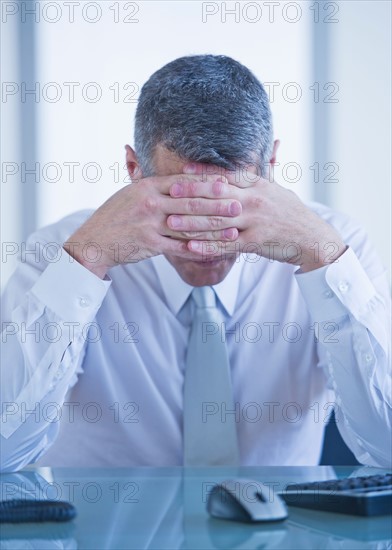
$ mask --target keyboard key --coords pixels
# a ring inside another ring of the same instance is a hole
[[[308,483],[294,483],[288,485],[281,495],[289,505],[327,511],[365,516],[382,515],[392,513],[392,474],[387,474],[376,475]]]

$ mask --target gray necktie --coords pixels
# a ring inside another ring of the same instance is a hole
[[[190,336],[186,364],[184,391],[184,466],[235,465],[239,463],[238,447],[230,369],[226,344],[221,338],[222,330],[222,317],[216,306],[215,293],[212,287],[196,287],[191,294],[196,306]]]

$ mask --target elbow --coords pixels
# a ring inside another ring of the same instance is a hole
[[[46,436],[39,443],[35,445],[31,442],[24,444],[16,440],[17,431],[15,434],[7,439],[0,435],[0,473],[10,473],[19,471],[29,465],[34,463],[46,452],[49,447]]]

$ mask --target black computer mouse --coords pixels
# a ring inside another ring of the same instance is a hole
[[[223,482],[214,486],[209,495],[207,505],[207,510],[213,517],[217,518],[250,523],[257,522],[263,522],[280,521],[286,519],[288,515],[286,504],[279,495],[274,493],[270,488],[264,488],[261,483],[253,480],[243,479],[232,479]]]

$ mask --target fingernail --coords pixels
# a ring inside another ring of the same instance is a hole
[[[172,215],[170,218],[170,224],[172,228],[176,229],[181,227],[181,218],[178,216]]]
[[[193,163],[189,163],[185,165],[183,170],[184,172],[185,173],[192,174],[196,173],[196,165]]]
[[[223,232],[224,238],[231,239],[233,239],[237,237],[237,230],[234,228],[228,228],[230,229],[225,229]]]
[[[176,183],[177,184],[173,184],[171,188],[171,195],[177,197],[181,196],[182,192],[182,187],[181,185]]]
[[[237,201],[235,201],[231,203],[229,207],[229,212],[232,216],[236,216],[240,214],[242,209],[241,204]]]
[[[189,243],[191,250],[196,251],[201,251],[202,249],[202,243],[198,241],[190,241]]]

